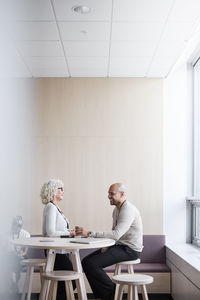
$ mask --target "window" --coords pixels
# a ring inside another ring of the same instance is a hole
[[[194,148],[193,157],[193,197],[189,198],[189,217],[191,226],[190,230],[191,240],[194,244],[200,247],[200,57],[194,65],[194,103],[193,110],[194,114],[193,133],[193,150]]]
[[[194,67],[194,128],[194,157],[194,162],[193,173],[194,178],[193,187],[193,196],[196,197],[200,197],[200,57],[195,64]]]

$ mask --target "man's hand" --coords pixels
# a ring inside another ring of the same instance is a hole
[[[83,236],[88,237],[89,231],[83,228],[84,227],[75,226],[75,234],[78,236]]]

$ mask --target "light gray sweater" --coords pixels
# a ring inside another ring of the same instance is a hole
[[[69,227],[69,223],[67,219],[58,209],[53,203],[49,202],[45,207],[43,213],[43,236],[54,237],[62,235],[68,235],[70,234]]]
[[[95,237],[101,237],[110,238],[116,240],[118,245],[119,244],[126,245],[136,251],[141,252],[143,248],[143,229],[142,222],[139,210],[132,204],[128,201],[126,200],[122,205],[120,208],[115,207],[113,211],[113,222],[112,231],[100,232],[93,232],[91,235]]]

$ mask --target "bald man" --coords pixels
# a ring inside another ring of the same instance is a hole
[[[142,242],[142,222],[140,214],[137,208],[126,199],[125,188],[121,183],[115,183],[110,186],[108,193],[108,197],[110,201],[110,204],[115,206],[113,213],[113,220],[112,231],[100,232],[96,232],[87,230],[82,227],[76,227],[76,234],[79,235],[94,237],[103,237],[116,240],[116,244],[106,249],[100,249],[85,257],[82,262],[83,269],[91,286],[93,293],[96,298],[100,298],[104,300],[110,300],[114,299],[115,285],[103,269],[106,267],[122,261],[133,260],[140,258],[140,255],[143,247]]]

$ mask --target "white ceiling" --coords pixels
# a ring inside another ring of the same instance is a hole
[[[200,0],[7,0],[0,14],[0,18],[6,20],[1,35],[5,35],[1,39],[1,61],[5,62],[3,58],[5,54],[9,57],[9,66],[3,65],[7,73],[15,66],[15,73],[21,76],[32,77],[166,77],[191,38],[200,22]],[[92,8],[92,12],[88,14],[78,14],[71,9],[76,5],[84,5]],[[9,40],[6,47],[3,43],[4,39]]]

